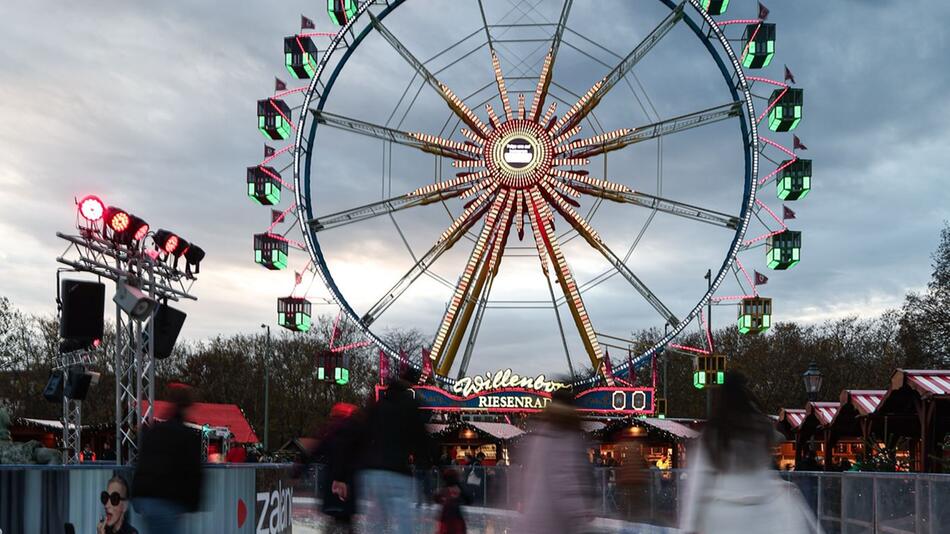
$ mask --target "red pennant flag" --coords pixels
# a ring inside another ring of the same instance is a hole
[[[795,212],[786,206],[783,205],[783,220],[793,219],[797,218]]]
[[[272,146],[264,145],[264,158],[269,157],[274,155],[275,154],[275,150]]]
[[[757,271],[754,271],[754,279],[755,285],[764,285],[768,283],[768,277],[762,274]]]
[[[277,210],[273,210],[272,208],[271,213],[271,217],[272,223],[275,223],[279,222],[283,219],[284,215],[283,211]]]
[[[784,80],[785,82],[789,82],[789,81],[793,84],[797,83],[796,82],[793,74],[790,70],[787,66],[784,66]]]
[[[422,352],[423,364],[423,371],[419,381],[420,384],[424,384],[433,373],[433,365],[432,360],[429,356],[429,351],[424,348]]]
[[[400,354],[400,358],[399,375],[404,376],[408,370],[409,364],[407,355],[401,351]]]
[[[604,371],[606,376],[613,376],[612,365],[609,356],[609,350],[605,350],[603,361]]]
[[[281,80],[280,79],[275,77],[275,92],[278,92],[283,91],[287,89],[287,87],[286,83]]]
[[[295,285],[300,285],[302,282],[302,273],[298,272],[295,271]]]
[[[793,150],[807,150],[807,147],[802,143],[800,139],[797,135],[793,135]]]
[[[315,29],[315,26],[313,21],[307,17],[302,15],[301,16],[301,29]]]
[[[760,1],[758,4],[759,11],[758,14],[758,18],[761,20],[767,20],[770,10],[764,6]]]

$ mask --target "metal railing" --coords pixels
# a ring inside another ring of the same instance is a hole
[[[827,534],[853,534],[876,533],[901,534],[936,534],[947,531],[950,520],[950,475],[906,473],[833,472],[783,472],[777,474],[800,491],[805,501],[815,514],[816,524]],[[688,475],[686,470],[651,470],[640,472],[636,484],[618,483],[618,469],[609,467],[591,467],[590,494],[598,516],[631,522],[676,528]],[[467,467],[453,466],[471,496],[473,506],[516,511],[520,509],[521,499],[520,487],[523,470],[520,466]],[[420,504],[431,503],[431,496],[443,486],[438,469],[414,472],[414,498]],[[319,465],[311,476],[313,494],[319,498],[321,485],[327,482]],[[557,469],[556,461],[552,460],[551,469]]]

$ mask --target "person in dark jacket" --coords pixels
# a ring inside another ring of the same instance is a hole
[[[353,517],[356,512],[357,490],[354,485],[355,469],[355,461],[354,448],[357,443],[359,428],[357,406],[346,403],[337,403],[331,408],[329,423],[316,435],[317,445],[313,450],[308,452],[304,460],[305,465],[316,461],[325,465],[325,479],[320,490],[322,501],[322,511],[333,519],[333,523],[328,532],[354,533]]]
[[[201,441],[197,432],[185,426],[184,419],[187,411],[193,403],[194,394],[190,387],[180,384],[173,384],[168,387],[168,397],[175,407],[174,414],[166,421],[152,425],[144,431],[132,485],[132,502],[136,512],[142,517],[149,533],[167,533],[180,532],[180,519],[183,514],[197,511],[201,500],[202,476]]]
[[[425,417],[410,390],[410,385],[418,380],[418,375],[411,370],[406,375],[392,382],[377,402],[368,408],[361,434],[362,470],[357,480],[370,506],[367,514],[370,525],[369,532],[383,531],[382,525],[390,527],[395,534],[409,534],[412,530],[411,517],[412,479],[409,460],[411,454],[418,469],[429,469],[434,448],[425,427]]]

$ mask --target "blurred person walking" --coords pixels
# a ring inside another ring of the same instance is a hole
[[[465,490],[459,480],[459,472],[454,468],[449,467],[442,470],[442,478],[443,486],[434,497],[436,502],[442,505],[439,520],[437,534],[465,534],[467,529],[462,512],[462,504],[469,505],[472,501],[471,495]]]
[[[430,467],[434,448],[425,427],[426,416],[410,390],[410,385],[418,381],[418,372],[410,369],[405,375],[391,382],[378,401],[368,407],[360,438],[362,454],[361,463],[362,470],[357,477],[357,482],[365,495],[369,508],[366,513],[370,532],[382,532],[384,525],[397,534],[408,534],[412,532],[411,501],[413,494],[413,480],[409,463],[410,456],[414,458],[415,468],[426,469]]]
[[[148,533],[169,534],[180,531],[180,519],[184,514],[197,511],[201,501],[202,479],[201,440],[197,432],[185,426],[185,417],[194,400],[194,391],[184,384],[169,384],[166,395],[174,406],[174,414],[166,421],[154,424],[144,430],[132,484],[132,503],[135,510],[142,518]]]
[[[573,406],[573,392],[566,388],[554,392],[550,403],[542,414],[538,425],[528,439],[522,492],[523,498],[523,512],[517,532],[525,534],[544,534],[553,533],[572,534],[584,531],[593,517],[594,503],[592,498],[593,472],[586,455],[588,447],[584,439],[579,417]]]
[[[625,459],[622,465],[617,468],[616,480],[619,501],[618,508],[625,520],[638,522],[649,519],[651,510],[649,506],[650,500],[651,483],[653,478],[650,464],[646,460],[643,445],[640,441],[627,441],[617,445],[623,452]]]
[[[773,427],[768,417],[762,413],[747,386],[745,376],[730,371],[721,387],[714,391],[713,411],[700,440],[697,452],[689,463],[688,486],[679,528],[686,533],[708,534],[725,532],[795,534],[822,532],[796,486],[781,480],[776,472],[771,470],[771,449],[775,442]]]
[[[480,505],[485,505],[484,499],[485,493],[484,488],[486,481],[486,470],[484,464],[485,454],[480,451],[473,458],[470,454],[467,456],[468,462],[464,474],[464,480],[469,495]]]
[[[353,449],[357,443],[359,428],[358,417],[358,408],[354,405],[346,403],[337,403],[331,408],[329,421],[322,431],[316,435],[317,443],[315,448],[307,453],[304,463],[319,462],[325,465],[326,480],[320,489],[323,513],[331,517],[333,522],[327,532],[354,533],[353,515],[355,516],[358,493],[354,483],[356,457]]]

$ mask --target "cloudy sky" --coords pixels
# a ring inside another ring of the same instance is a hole
[[[293,273],[269,273],[252,262],[251,235],[267,229],[269,213],[245,197],[244,169],[260,161],[263,139],[256,129],[254,101],[272,94],[274,75],[295,86],[282,64],[282,38],[297,31],[301,12],[316,20],[319,31],[332,30],[319,2],[52,2],[41,0],[0,4],[0,120],[0,188],[0,293],[30,313],[54,313],[56,257],[66,248],[54,235],[73,226],[73,199],[92,192],[198,244],[208,251],[182,336],[198,340],[218,333],[255,332],[261,322],[274,323],[275,299],[293,289]],[[755,74],[779,78],[786,63],[806,92],[805,117],[797,131],[814,162],[814,190],[805,200],[788,204],[799,215],[789,226],[803,232],[803,262],[788,272],[768,272],[761,248],[742,255],[745,265],[771,276],[763,293],[775,299],[775,319],[813,322],[852,314],[870,316],[899,305],[905,292],[925,286],[939,228],[950,213],[946,173],[950,131],[950,104],[947,100],[950,4],[936,0],[770,1],[770,21],[778,24],[777,55],[771,67]],[[629,148],[591,163],[590,171],[641,190],[732,213],[739,211],[741,158],[736,123],[730,121]],[[703,293],[705,269],[720,265],[731,234],[662,214],[651,221],[645,209],[602,205],[590,222],[622,257],[647,225],[629,264],[679,316],[685,314]],[[693,34],[681,24],[608,96],[583,134],[639,125],[729,101],[723,82]],[[385,218],[320,234],[331,270],[356,310],[365,311],[428,249],[463,204],[451,202],[396,215],[408,248],[391,220]],[[379,142],[322,127],[312,173],[315,213],[324,214],[406,192],[455,171],[405,147],[386,152]],[[442,102],[375,33],[357,50],[328,99],[327,110],[408,130],[459,136]],[[479,89],[492,78],[476,2],[411,0],[385,20],[388,27],[424,61],[468,35],[476,34],[427,64],[474,107],[494,95]],[[558,61],[552,95],[564,107],[607,72],[613,54],[626,54],[665,14],[656,0],[576,2]],[[563,352],[550,306],[535,310],[488,309],[472,372],[510,365],[522,371],[563,370]],[[379,322],[380,329],[411,327],[433,333],[450,291],[437,277],[454,283],[472,245],[465,240],[443,257]],[[621,335],[662,321],[618,276],[584,293],[597,331]],[[548,292],[527,239],[513,240],[492,294],[494,300],[543,302]],[[502,65],[515,91],[531,92],[546,46],[503,40],[543,38],[551,29],[494,30]],[[556,21],[560,1],[485,1],[489,23]],[[608,265],[577,238],[563,246],[581,285],[603,273]],[[753,18],[755,1],[732,0],[730,16]],[[734,321],[735,308],[717,307],[716,324]],[[584,359],[570,326],[565,323],[574,360]],[[770,183],[760,194],[773,209],[781,209]],[[304,253],[295,252],[290,265],[300,270],[308,262]],[[328,296],[317,281],[308,293],[315,299]],[[790,135],[770,134],[790,146]]]

